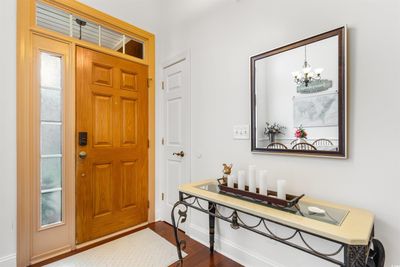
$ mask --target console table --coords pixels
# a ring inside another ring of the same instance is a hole
[[[331,217],[333,222],[329,223],[329,218],[325,221],[315,216],[305,216],[304,212],[296,213],[241,199],[218,192],[217,180],[207,180],[179,186],[179,200],[173,207],[171,215],[180,263],[183,264],[182,250],[186,244],[185,240],[180,240],[178,234],[179,225],[187,220],[187,212],[189,207],[209,215],[209,249],[212,254],[214,250],[215,218],[228,222],[233,229],[243,228],[325,260],[344,267],[365,267],[368,256],[370,243],[374,235],[374,218],[373,214],[365,210],[350,207],[304,197],[300,200],[299,204],[305,206],[315,206],[330,210],[333,214],[336,210],[339,220]],[[326,253],[311,245],[307,241],[308,235],[321,239],[334,245],[333,251]],[[270,229],[273,224],[279,225],[288,229],[291,234],[287,236],[280,236]],[[257,218],[257,223],[250,224],[246,222],[245,215]],[[302,245],[295,241],[295,237],[300,238]],[[220,212],[221,207],[230,211]]]

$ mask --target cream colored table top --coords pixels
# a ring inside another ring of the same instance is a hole
[[[370,212],[366,210],[331,203],[324,201],[318,200],[305,196],[300,201],[308,204],[319,205],[340,209],[345,209],[350,211],[340,226],[334,225],[293,214],[233,197],[200,189],[199,186],[207,184],[211,182],[216,183],[218,182],[215,180],[207,180],[179,186],[179,191],[213,202],[237,209],[264,218],[274,221],[299,229],[306,231],[350,245],[367,245],[369,241],[374,221],[374,215]]]

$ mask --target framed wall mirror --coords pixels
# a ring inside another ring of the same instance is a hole
[[[251,57],[251,81],[252,137],[251,144],[253,152],[260,152],[343,158],[347,158],[346,117],[346,28],[343,27],[324,33]]]

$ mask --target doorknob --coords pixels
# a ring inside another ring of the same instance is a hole
[[[182,151],[181,151],[177,153],[173,153],[173,155],[180,156],[180,157],[184,157],[185,153]]]
[[[84,159],[87,157],[87,153],[84,151],[80,151],[79,154],[79,158]]]

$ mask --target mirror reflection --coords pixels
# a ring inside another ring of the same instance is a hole
[[[295,46],[277,53],[273,51],[253,57],[252,63],[253,109],[253,140],[253,150],[282,151],[289,151],[339,152],[341,145],[342,128],[340,119],[342,112],[340,102],[343,95],[341,85],[344,78],[340,73],[343,69],[341,65],[340,35],[334,35],[329,37]]]

